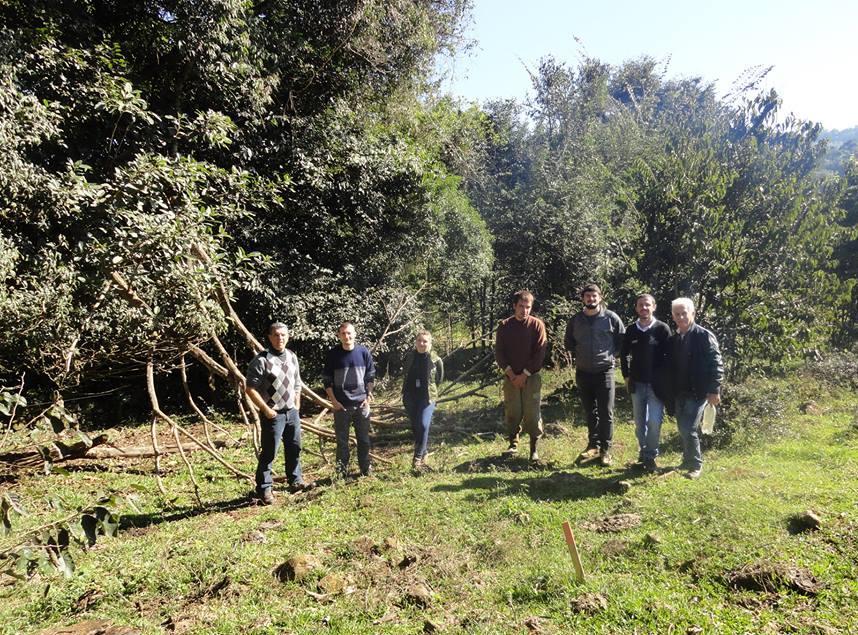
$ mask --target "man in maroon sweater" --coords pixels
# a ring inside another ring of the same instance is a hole
[[[513,297],[514,315],[501,321],[497,329],[495,353],[498,365],[504,373],[503,387],[506,431],[509,439],[509,446],[504,455],[511,456],[517,452],[519,435],[524,427],[530,438],[530,461],[538,461],[537,442],[543,431],[541,416],[541,371],[546,351],[547,343],[546,329],[543,321],[530,315],[535,297],[530,291],[520,290]]]

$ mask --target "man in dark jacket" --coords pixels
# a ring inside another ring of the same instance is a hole
[[[717,340],[713,333],[695,323],[695,308],[692,299],[681,297],[672,301],[672,314],[678,330],[671,339],[670,345],[672,388],[675,397],[676,417],[683,448],[683,468],[688,470],[686,474],[687,478],[696,479],[701,475],[703,462],[698,430],[704,406],[709,403],[716,407],[720,402],[720,389],[723,378],[723,363]]]
[[[671,333],[670,328],[664,323],[655,318],[656,302],[651,294],[641,294],[636,299],[635,310],[639,318],[627,327],[620,354],[622,373],[631,396],[639,451],[638,463],[648,472],[655,472],[657,468],[656,459],[659,453],[660,433],[666,396],[664,376],[667,369],[668,343]]]
[[[565,335],[565,348],[574,355],[576,368],[576,382],[587,418],[588,430],[588,444],[578,460],[591,460],[598,456],[602,466],[609,466],[612,462],[611,449],[613,434],[613,412],[615,391],[614,378],[614,360],[620,351],[625,329],[618,315],[601,305],[601,290],[596,284],[588,284],[580,291],[584,309],[569,320]]]

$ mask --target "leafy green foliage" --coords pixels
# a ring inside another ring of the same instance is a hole
[[[114,496],[105,498],[97,505],[81,509],[63,519],[24,533],[27,538],[0,552],[0,568],[5,561],[4,573],[23,580],[38,574],[51,575],[55,570],[68,579],[75,573],[76,566],[73,554],[76,549],[86,550],[95,545],[99,536],[116,537],[119,526],[119,513],[115,510],[120,501]],[[19,501],[10,494],[4,494],[0,503],[4,535],[12,534],[11,516],[13,512],[21,516],[27,515]]]

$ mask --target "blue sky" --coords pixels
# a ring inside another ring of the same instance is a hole
[[[473,23],[467,34],[477,42],[473,49],[441,64],[449,76],[444,89],[467,100],[481,101],[501,97],[524,97],[531,86],[525,65],[535,70],[541,57],[550,55],[575,66],[584,54],[612,64],[647,55],[667,64],[667,75],[673,77],[699,76],[715,83],[721,93],[726,93],[733,81],[751,66],[775,66],[762,86],[775,89],[783,99],[783,110],[823,124],[828,130],[858,126],[858,0],[831,0],[724,0],[708,2],[666,0],[601,2],[574,0],[474,0]]]

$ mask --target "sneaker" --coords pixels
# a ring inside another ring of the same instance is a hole
[[[518,453],[518,445],[516,441],[511,441],[508,447],[502,454],[505,456],[512,456]]]
[[[263,505],[273,505],[275,501],[275,498],[271,489],[266,489],[260,494],[259,499]]]
[[[600,452],[597,447],[588,447],[580,453],[578,458],[580,461],[584,461],[593,459],[599,456]]]
[[[599,461],[600,465],[604,467],[608,467],[612,465],[613,461],[613,457],[609,450],[602,450],[599,454]]]
[[[530,455],[529,460],[531,463],[535,463],[539,461],[539,457],[538,453],[536,449],[535,449],[531,451]]]
[[[699,479],[702,473],[702,468],[693,469],[688,471],[685,475],[686,478],[693,480]]]
[[[412,470],[414,471],[418,471],[422,468],[423,464],[423,459],[422,457],[418,457],[414,456],[412,462]]]
[[[650,473],[655,473],[659,470],[655,459],[648,459],[643,462],[643,468],[645,472]]]

